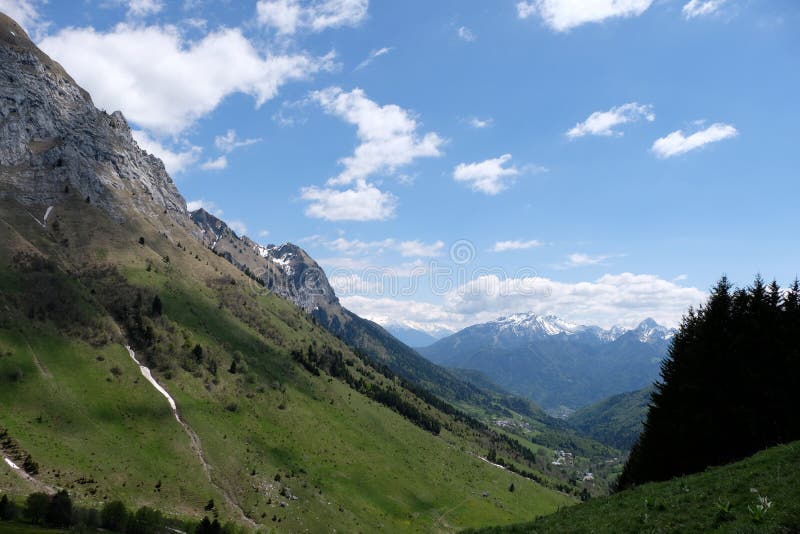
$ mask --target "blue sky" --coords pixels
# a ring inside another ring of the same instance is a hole
[[[316,257],[331,276],[346,307],[382,323],[401,323],[431,331],[456,328],[515,312],[555,313],[578,322],[631,325],[649,315],[672,326],[723,272],[743,285],[756,273],[788,283],[798,272],[798,118],[800,114],[800,4],[791,0],[593,0],[473,1],[263,0],[258,2],[125,0],[58,2],[0,0],[0,8],[20,20],[46,52],[63,64],[102,109],[124,111],[142,147],[162,157],[191,206],[204,205],[261,243],[295,241]]]

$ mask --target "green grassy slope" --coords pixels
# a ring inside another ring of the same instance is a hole
[[[13,203],[0,202],[0,405],[0,422],[19,448],[16,454],[31,454],[41,467],[36,478],[46,485],[68,488],[79,502],[93,505],[118,497],[132,506],[150,505],[172,515],[199,517],[206,502],[213,498],[223,518],[241,521],[238,508],[261,525],[289,530],[400,531],[449,531],[464,527],[519,522],[573,503],[574,499],[479,460],[489,447],[485,434],[430,406],[375,371],[293,305],[265,291],[175,226],[168,240],[146,221],[130,220],[121,226],[81,200],[68,198],[53,211],[57,227],[43,230]],[[291,353],[311,346],[322,352],[341,352],[352,374],[368,385],[394,391],[406,402],[442,424],[436,436],[322,371],[317,377],[292,360]],[[121,345],[132,340],[138,356],[148,362],[157,378],[176,399],[182,417],[199,438],[212,477],[209,481],[186,433],[171,414],[166,401],[144,379]],[[118,315],[135,309],[137,296],[146,310],[156,293],[164,304],[162,317],[145,316],[138,334]],[[0,491],[23,495],[35,489],[2,464],[0,468]],[[50,261],[18,263],[19,251]],[[204,349],[200,361],[191,359],[196,344]],[[240,358],[236,374],[227,372],[234,357]],[[153,338],[146,346],[132,334]]]
[[[600,498],[572,507],[530,523],[501,528],[488,528],[477,531],[483,533],[562,533],[685,532],[738,532],[792,533],[800,531],[800,441],[766,450],[740,462],[724,466],[711,468],[702,473],[658,483],[651,483],[608,497]],[[760,521],[755,520],[748,507],[755,509],[759,496],[768,498],[772,505]],[[720,511],[729,504],[728,513]]]

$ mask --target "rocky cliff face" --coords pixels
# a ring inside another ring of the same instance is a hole
[[[322,269],[302,248],[290,243],[277,246],[273,245],[262,246],[245,236],[240,237],[223,221],[202,209],[191,213],[192,219],[201,232],[201,239],[209,248],[261,282],[267,290],[290,300],[308,312],[315,312],[321,309],[328,312],[339,307],[339,302]]]
[[[57,206],[66,190],[77,191],[90,202],[106,210],[118,221],[125,220],[127,211],[132,208],[148,218],[165,214],[186,224],[186,204],[159,159],[140,149],[132,137],[130,129],[121,112],[108,114],[95,108],[89,95],[65,71],[32,43],[23,29],[7,16],[0,12],[0,198],[12,197],[20,203],[31,206]]]

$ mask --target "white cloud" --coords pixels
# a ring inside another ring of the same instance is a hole
[[[542,242],[535,240],[529,240],[525,241],[517,240],[508,240],[506,241],[500,241],[496,242],[491,250],[494,252],[501,252],[515,250],[522,250],[534,248],[542,246]]]
[[[216,204],[212,201],[208,201],[201,199],[187,202],[187,209],[190,213],[196,211],[201,208],[217,217],[222,217],[224,213],[223,210],[219,209]]]
[[[517,2],[517,17],[524,19],[538,14],[543,20],[547,26],[556,31],[563,32],[587,23],[601,22],[609,18],[638,16],[645,12],[652,4],[653,0],[534,0]]]
[[[364,241],[357,239],[350,240],[344,237],[339,237],[333,240],[326,240],[320,236],[315,236],[314,243],[322,245],[329,249],[349,256],[370,254],[379,255],[389,250],[399,252],[402,257],[434,257],[440,254],[444,246],[442,240],[431,243],[425,243],[418,240],[398,241],[391,238],[372,241]]]
[[[227,168],[228,164],[227,157],[223,155],[215,159],[209,160],[205,162],[200,166],[202,170],[223,170]]]
[[[336,87],[331,87],[324,90],[312,93],[311,98],[322,106],[324,111],[356,126],[358,137],[361,143],[355,150],[354,154],[339,160],[345,167],[341,174],[328,180],[329,186],[350,184],[354,182],[362,182],[375,173],[394,173],[397,168],[411,163],[417,158],[439,156],[443,140],[435,133],[428,133],[421,137],[417,133],[419,125],[409,112],[398,106],[392,104],[381,106],[369,99],[361,89],[355,89],[347,93]]]
[[[384,47],[382,48],[373,50],[369,53],[368,57],[358,64],[354,70],[360,70],[364,68],[370,64],[376,59],[381,56],[385,55],[389,53],[393,50],[393,47]]]
[[[323,243],[326,248],[349,255],[356,254],[382,253],[385,249],[394,247],[395,243],[394,239],[388,239],[366,242],[358,239],[350,240],[340,237],[331,241],[327,241]]]
[[[295,0],[272,0],[270,1],[259,1],[256,6],[257,12],[257,19],[260,25],[273,27],[281,34],[294,34],[300,24],[301,10],[299,3]]]
[[[306,187],[301,190],[301,198],[312,203],[305,209],[305,214],[310,217],[334,221],[346,220],[359,221],[385,220],[393,216],[396,208],[397,200],[395,196],[390,193],[381,191],[372,185],[363,183],[354,188],[345,190],[339,190],[327,188]]]
[[[262,238],[267,237],[271,234],[270,233],[268,230],[263,229],[258,232],[258,236]]]
[[[460,26],[457,30],[457,34],[459,38],[467,42],[474,42],[477,38],[477,37],[472,30],[465,26]]]
[[[0,0],[0,12],[4,13],[15,21],[24,29],[29,33],[33,33],[41,29],[43,24],[41,18],[38,7],[40,2],[34,0]]]
[[[275,96],[281,86],[292,80],[304,79],[321,70],[331,68],[332,54],[317,59],[304,54],[284,55],[259,52],[239,29],[220,29],[192,42],[187,41],[175,26],[135,26],[120,24],[105,33],[91,28],[67,28],[41,41],[40,47],[63,66],[92,96],[98,106],[108,110],[124,109],[125,116],[141,127],[163,134],[178,134],[215,109],[226,96],[236,93],[252,95],[258,107]]]
[[[509,187],[515,177],[520,174],[520,170],[513,166],[503,167],[512,158],[511,154],[505,154],[500,157],[479,162],[458,164],[454,170],[453,176],[456,181],[467,183],[473,190],[490,195],[496,195]]]
[[[578,123],[565,134],[570,138],[575,138],[587,135],[609,136],[614,135],[622,135],[622,132],[615,131],[615,127],[624,124],[642,119],[652,122],[656,119],[651,105],[642,105],[635,102],[624,104],[620,106],[614,107],[607,111],[598,111],[591,114],[585,121]]]
[[[179,174],[195,163],[199,158],[202,151],[200,147],[189,145],[182,150],[175,150],[167,147],[143,130],[132,130],[132,134],[138,145],[147,152],[157,157],[163,162],[167,172],[171,175]]]
[[[567,256],[567,261],[556,267],[562,269],[566,269],[601,264],[611,257],[611,255],[596,255],[594,256],[582,253],[574,253]]]
[[[666,158],[682,154],[701,147],[707,144],[738,136],[738,131],[734,126],[722,123],[715,123],[705,129],[696,132],[686,137],[682,130],[675,131],[662,138],[657,139],[653,144],[651,150],[660,158]]]
[[[341,298],[347,296],[351,295],[380,294],[383,290],[383,285],[380,277],[369,277],[365,278],[356,274],[338,274],[329,277],[328,280],[337,296]]]
[[[244,222],[237,220],[230,220],[232,221],[227,221],[227,225],[239,236],[244,236],[247,232],[247,228]]]
[[[238,139],[237,136],[236,131],[230,128],[225,135],[217,136],[215,138],[215,146],[220,150],[224,152],[229,153],[236,149],[252,145],[262,141],[262,138]]]
[[[437,241],[433,243],[427,244],[417,240],[407,241],[399,243],[398,248],[402,256],[407,257],[431,257],[438,256],[441,252],[444,246],[443,241]]]
[[[371,298],[360,295],[344,295],[340,300],[345,307],[363,317],[383,325],[400,323],[409,324],[415,324],[417,328],[428,331],[433,330],[451,330],[460,328],[467,325],[461,316],[444,310],[441,305],[405,299],[385,298]]]
[[[515,313],[531,311],[540,314],[552,313],[578,323],[599,325],[606,328],[617,324],[632,327],[648,316],[663,324],[674,327],[690,306],[696,306],[705,300],[707,294],[693,287],[685,287],[651,274],[622,273],[605,275],[595,280],[572,283],[560,282],[541,277],[501,278],[495,275],[481,276],[446,293],[442,303],[424,302],[400,298],[389,298],[384,292],[379,299],[356,295],[344,296],[341,301],[345,307],[364,317],[382,324],[413,322],[431,329],[440,328],[455,330]]]
[[[481,276],[458,288],[446,296],[445,309],[479,320],[489,320],[494,317],[524,311],[532,311],[536,313],[554,313],[567,319],[607,327],[615,324],[632,325],[647,317],[651,317],[664,324],[675,325],[690,306],[698,306],[705,298],[706,294],[695,288],[685,287],[651,274],[622,273],[618,274],[607,274],[591,282],[566,283],[540,277],[530,277],[501,279],[495,275]]]
[[[493,125],[493,119],[490,117],[486,119],[481,119],[477,117],[473,117],[469,119],[468,124],[472,127],[477,129],[481,129],[489,127]]]
[[[330,28],[346,26],[357,26],[367,17],[369,0],[316,0],[303,5],[297,0],[258,0],[256,7],[258,24],[274,28],[281,35],[292,35],[300,29],[307,29],[317,32]]]
[[[710,15],[716,13],[725,2],[725,0],[691,0],[683,6],[682,11],[685,18],[689,19],[701,16]]]
[[[136,16],[138,17],[150,15],[158,13],[163,9],[163,3],[159,0],[128,0],[128,8],[127,12],[129,16]]]

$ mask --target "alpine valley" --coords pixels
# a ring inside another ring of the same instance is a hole
[[[119,500],[132,510],[156,509],[178,526],[210,514],[243,529],[278,528],[289,531],[445,531],[531,519],[577,501],[582,488],[570,483],[571,474],[551,465],[553,449],[570,446],[586,465],[616,456],[615,451],[578,435],[527,400],[469,382],[430,362],[382,329],[343,308],[316,262],[296,245],[262,246],[236,234],[221,220],[202,210],[191,213],[161,161],[139,148],[122,113],[101,112],[62,67],[40,51],[14,21],[0,13],[0,402],[1,492],[23,497],[32,492],[68,491],[76,505],[95,507]],[[513,421],[515,433],[493,423],[498,420]]]
[[[722,275],[712,287],[709,276],[770,268],[785,277],[800,257],[790,245],[797,216],[786,204],[763,202],[767,191],[792,192],[796,163],[789,158],[797,89],[795,7],[737,0],[617,1],[542,0],[495,2],[371,2],[367,0],[260,0],[221,2],[0,0],[0,534],[112,533],[154,534],[518,532],[581,533],[800,532],[800,278],[783,285],[757,274],[745,287]],[[352,150],[340,129],[350,128],[358,144]]]

